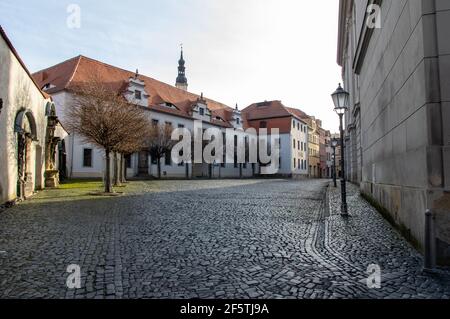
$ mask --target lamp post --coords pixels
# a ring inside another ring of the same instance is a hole
[[[344,90],[339,83],[339,86],[335,92],[332,95],[333,102],[335,107],[334,111],[338,114],[340,122],[341,158],[341,195],[342,199],[341,208],[341,214],[344,216],[348,216],[348,210],[346,198],[346,190],[345,167],[345,152],[344,137],[343,120],[343,116],[348,109],[349,101],[349,93]]]
[[[338,140],[333,138],[331,142],[331,145],[333,149],[333,177],[334,187],[337,188],[337,180],[336,163],[336,148],[338,145]]]

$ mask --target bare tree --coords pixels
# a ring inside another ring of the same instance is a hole
[[[168,124],[161,125],[159,124],[153,124],[149,126],[147,137],[147,146],[149,150],[151,157],[157,160],[158,175],[158,179],[162,178],[161,177],[161,158],[171,153],[172,148],[177,142],[171,139],[172,131],[172,125]]]
[[[135,139],[139,139],[144,136],[148,125],[148,120],[144,110],[140,107],[127,102],[124,97],[97,77],[93,76],[90,80],[82,84],[77,85],[73,90],[74,98],[72,105],[66,110],[67,121],[69,130],[80,135],[85,143],[89,143],[103,148],[105,155],[105,166],[106,170],[104,188],[105,192],[109,193],[113,192],[111,180],[111,153],[119,151],[127,145],[135,142]]]

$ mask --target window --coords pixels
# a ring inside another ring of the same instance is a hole
[[[296,146],[296,141],[294,138],[293,143],[293,147],[295,150]]]
[[[295,130],[296,125],[295,120],[293,122],[293,127]]]
[[[223,168],[227,167],[226,166],[226,142],[225,144],[226,138],[226,133],[222,133],[223,143],[224,141],[223,148],[223,156],[221,166]]]
[[[296,169],[296,162],[297,162],[295,158],[294,159],[294,169]]]
[[[300,130],[300,123],[297,123],[297,129]]]
[[[204,116],[205,112],[204,108],[199,108],[199,114],[202,116]]]
[[[299,158],[298,163],[298,167],[300,170],[301,165],[301,161]]]
[[[83,150],[83,166],[86,167],[92,167],[92,149],[86,148],[84,149]]]
[[[180,157],[184,156],[184,150],[182,150],[184,149],[180,150],[179,155]],[[180,167],[184,166],[184,162],[182,161],[177,165]]]
[[[302,142],[298,141],[298,149],[301,150],[301,143]]]
[[[165,153],[165,165],[168,166],[172,166],[171,153],[171,151],[169,151]]]
[[[234,153],[234,168],[237,168],[238,166],[238,156],[236,151]],[[238,138],[235,134],[234,139],[234,149],[236,150],[238,145]]]
[[[267,128],[267,122],[265,121],[261,121],[260,124],[260,128]]]
[[[127,168],[131,168],[132,166],[132,164],[131,155],[129,155],[125,156],[126,169]]]
[[[156,126],[159,124],[159,120],[153,119],[152,122],[153,125]]]
[[[236,119],[237,125],[240,125],[240,118],[238,118]]]
[[[142,99],[142,95],[141,91],[137,90],[135,90],[135,99],[140,100]]]
[[[183,128],[186,127],[182,124],[178,124],[178,128]]]

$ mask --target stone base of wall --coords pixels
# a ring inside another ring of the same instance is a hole
[[[428,205],[429,195],[427,190],[363,182],[360,184],[362,194],[390,223],[394,225],[409,242],[417,249],[423,253],[425,233],[425,215]],[[435,218],[435,238],[436,260],[438,265],[450,265],[450,194],[446,194],[441,200],[435,201],[433,211]]]
[[[450,192],[444,192],[438,195],[436,200],[434,200],[433,205],[433,211],[435,218],[435,225],[436,247],[437,265],[450,265]]]
[[[426,191],[418,189],[411,189],[398,186],[379,184],[375,184],[367,182],[361,182],[361,191],[365,196],[384,216],[391,223],[401,232],[403,236],[415,246],[418,250],[423,252],[426,203]]]

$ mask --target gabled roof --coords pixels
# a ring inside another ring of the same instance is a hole
[[[302,120],[303,121],[307,120],[311,117],[308,115],[304,112],[298,109],[287,107],[286,108],[287,110],[296,117]]]
[[[246,108],[242,111],[245,115],[245,119],[248,121],[266,119],[286,117],[294,117],[302,121],[309,116],[301,110],[288,107],[282,104],[282,102],[278,100],[273,101],[266,101],[252,104]]]
[[[93,73],[111,86],[111,88],[120,92],[124,90],[130,78],[135,76],[136,72],[129,71],[80,55],[49,68],[37,72],[33,75],[36,81],[41,87],[50,84],[51,88],[46,91],[51,94],[66,90],[70,90],[83,83],[87,83]],[[145,90],[150,95],[149,102],[149,108],[158,111],[191,118],[192,114],[192,108],[200,98],[200,96],[177,88],[173,86],[143,75],[139,75],[139,79],[145,83]],[[212,111],[233,112],[233,109],[224,104],[211,99],[203,98],[207,103],[208,108]],[[159,106],[163,103],[170,103],[176,106],[176,109]]]
[[[41,88],[36,82],[31,74],[23,61],[14,47],[3,29],[1,25],[0,26],[0,35],[4,40],[11,51],[21,65],[24,70],[35,85],[36,87],[45,99],[51,99],[50,95],[42,91]]]

